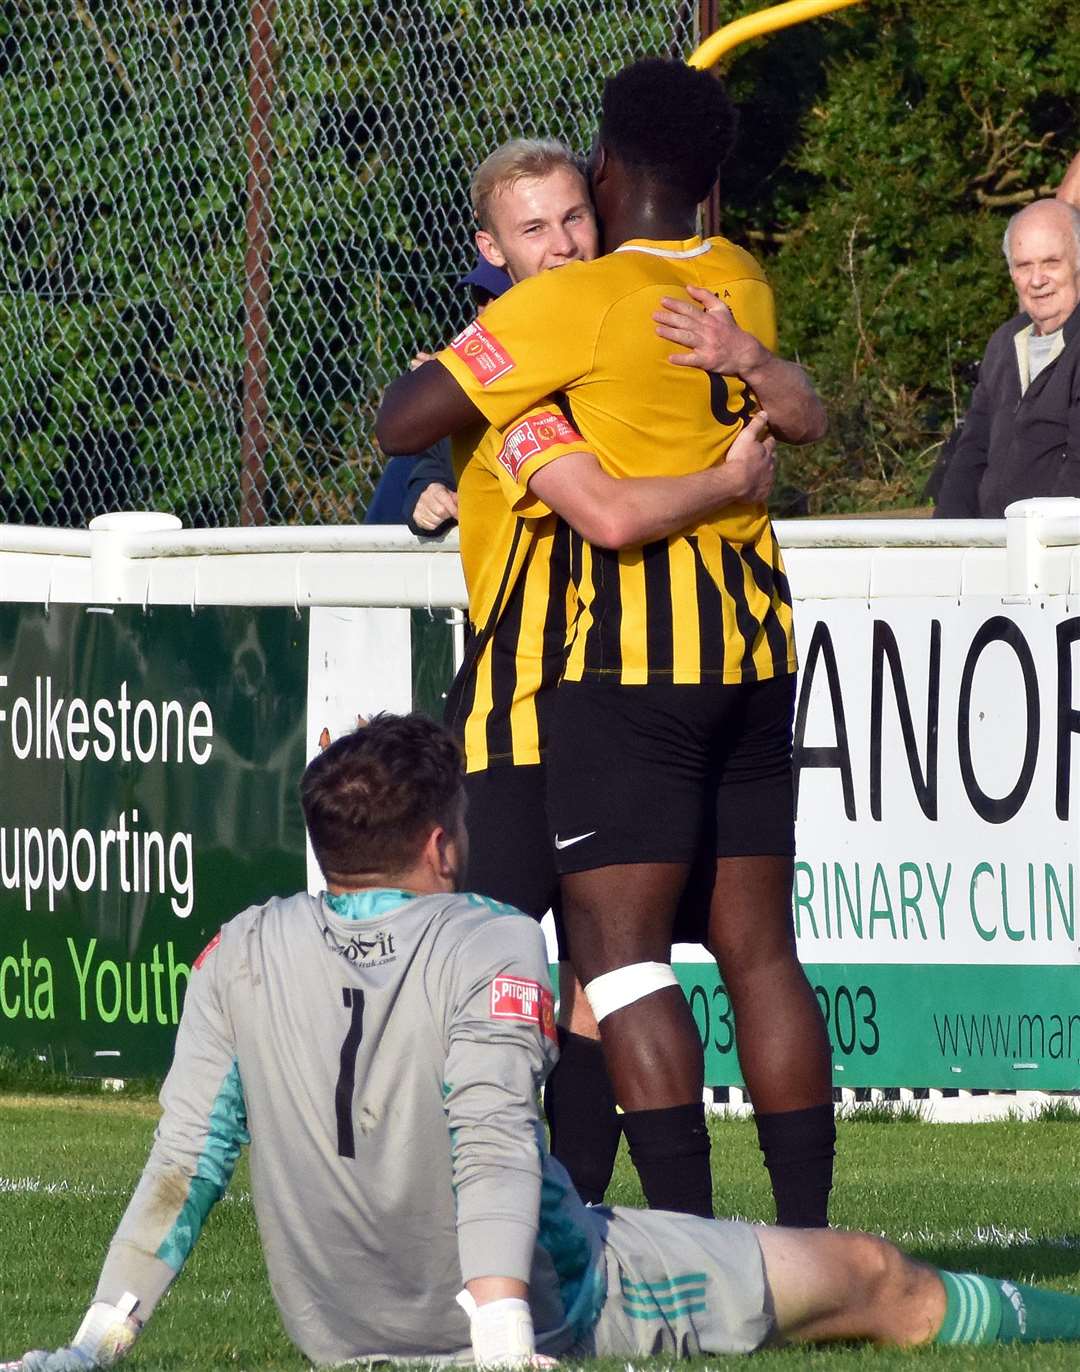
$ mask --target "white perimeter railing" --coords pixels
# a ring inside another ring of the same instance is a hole
[[[0,600],[45,603],[57,602],[394,607],[464,607],[465,596],[456,531],[437,539],[419,539],[397,525],[187,530],[169,515],[121,513],[97,517],[86,532],[0,525]],[[996,595],[1009,597],[1080,593],[1080,499],[1039,499],[1012,505],[1003,520],[858,519],[781,521],[775,525],[797,598]]]
[[[456,532],[423,541],[398,526],[362,526],[187,530],[171,515],[121,513],[97,517],[86,532],[0,525],[0,600],[43,603],[74,602],[145,604],[416,607],[464,607],[465,597]],[[1030,598],[1043,594],[1080,594],[1080,499],[1040,499],[1012,505],[1003,520],[859,519],[780,521],[776,526],[796,599],[987,595]]]
[[[402,527],[363,526],[185,530],[172,515],[119,513],[97,517],[86,532],[0,526],[0,601],[30,603],[153,604],[287,606],[443,607],[459,611],[466,602],[456,531],[437,539],[417,539]],[[1008,604],[1031,604],[1043,596],[1080,596],[1080,499],[1040,499],[1013,504],[1001,520],[860,519],[780,521],[776,526],[796,600],[993,596]],[[1040,1092],[993,1093],[932,1090],[925,1105],[933,1118],[959,1120],[994,1118],[1010,1110],[1025,1111],[1045,1098]],[[749,1109],[740,1091],[732,1087],[717,1092],[719,1108]],[[844,1090],[844,1098],[881,1098],[882,1092]],[[908,1103],[911,1090],[884,1093]]]

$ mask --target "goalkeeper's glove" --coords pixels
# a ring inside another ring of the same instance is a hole
[[[527,1301],[520,1298],[503,1298],[478,1306],[470,1293],[465,1289],[455,1298],[470,1318],[470,1333],[475,1363],[480,1369],[509,1368],[549,1368],[557,1366],[556,1360],[536,1353],[532,1315]]]
[[[23,1372],[90,1372],[94,1369],[109,1368],[128,1352],[141,1330],[141,1323],[131,1315],[138,1302],[130,1293],[126,1293],[117,1305],[96,1301],[90,1308],[80,1326],[71,1345],[53,1351],[33,1349],[24,1355],[19,1366]]]

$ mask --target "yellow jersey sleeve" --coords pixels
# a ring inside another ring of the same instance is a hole
[[[723,302],[728,305],[737,324],[746,331],[752,334],[771,351],[776,351],[778,341],[774,297],[770,286],[767,281],[757,278],[746,277],[725,283],[718,293]]]
[[[597,339],[607,306],[603,295],[590,287],[589,263],[571,263],[520,283],[488,306],[481,317],[466,327],[437,357],[492,426],[503,431],[547,397],[580,379],[591,371]]]
[[[592,451],[585,440],[553,401],[545,405],[536,407],[504,431],[491,431],[495,441],[483,446],[477,457],[497,480],[503,495],[515,514],[528,518],[537,518],[551,513],[549,507],[531,492],[528,484],[534,474],[554,460],[572,453]]]

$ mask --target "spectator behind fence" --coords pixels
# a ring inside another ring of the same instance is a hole
[[[361,522],[366,525],[379,524],[400,524],[406,522],[403,509],[406,498],[408,480],[418,461],[425,454],[409,454],[391,458],[381,472]]]
[[[405,524],[417,536],[436,536],[445,532],[458,521],[456,485],[449,439],[441,439],[420,453],[390,458],[380,477],[363,520],[365,524]],[[469,287],[478,312],[509,288],[510,276],[478,254],[475,267],[455,284],[460,287]],[[433,356],[421,351],[410,364],[413,368]]]
[[[456,485],[449,439],[444,439],[437,442],[416,460],[407,480],[403,516],[411,531],[420,536],[434,536],[444,532],[456,523],[458,516]]]
[[[1040,496],[1080,496],[1080,212],[1066,196],[1071,168],[1057,199],[1037,200],[1012,217],[1005,232],[1004,249],[1022,312],[994,332],[984,353],[972,402],[942,482],[935,517],[1001,517],[1011,501]]]

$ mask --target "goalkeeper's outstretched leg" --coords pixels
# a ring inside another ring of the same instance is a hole
[[[826,1342],[840,1340],[866,1340],[880,1345],[911,1346],[927,1343],[982,1345],[986,1344],[1080,1339],[1080,1297],[975,1274],[943,1271],[908,1257],[890,1242],[871,1234],[830,1230],[807,1231],[764,1227],[757,1231],[774,1312],[777,1336],[783,1341]]]

